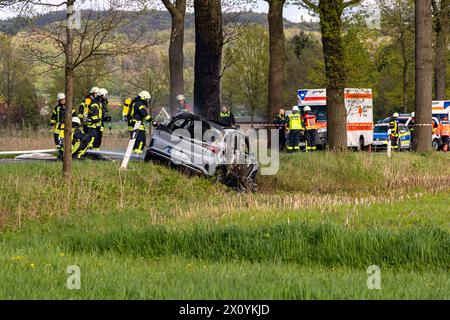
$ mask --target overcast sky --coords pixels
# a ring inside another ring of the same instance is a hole
[[[288,5],[284,10],[284,14],[285,18],[293,22],[300,22],[302,18],[302,15],[305,21],[310,21],[311,17],[308,14],[306,10],[301,10],[296,6],[292,5]],[[257,7],[253,11],[267,13],[268,11],[268,3],[262,0],[258,0],[257,3]],[[5,12],[0,11],[0,18],[6,18],[11,16],[11,13]],[[47,1],[50,2],[60,2],[62,1],[52,0]]]

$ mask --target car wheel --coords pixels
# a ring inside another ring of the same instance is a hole
[[[438,151],[439,151],[440,145],[440,143],[438,139],[434,139],[432,144],[433,150]]]

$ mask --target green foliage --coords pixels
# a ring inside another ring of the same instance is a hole
[[[224,98],[229,104],[234,105],[244,104],[249,109],[252,116],[256,114],[265,114],[267,109],[267,94],[268,78],[269,56],[269,42],[268,33],[263,27],[256,25],[252,25],[241,29],[238,37],[226,50],[225,55],[230,63],[229,67],[225,69],[222,86],[223,94]]]

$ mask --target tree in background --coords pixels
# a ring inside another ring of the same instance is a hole
[[[382,23],[382,33],[391,39],[392,46],[399,46],[401,54],[401,56],[403,92],[402,97],[402,107],[404,113],[408,112],[409,101],[408,98],[408,91],[411,76],[410,72],[414,67],[414,53],[413,49],[414,39],[414,5],[413,0],[377,0],[381,11]]]
[[[432,0],[433,10],[435,21],[436,40],[435,51],[436,55],[435,64],[435,96],[436,100],[446,100],[446,82],[447,64],[448,56],[447,58],[448,37],[450,25],[450,0]]]
[[[416,24],[416,112],[416,127],[414,131],[414,144],[413,146],[415,151],[423,152],[431,150],[432,132],[431,128],[432,120],[432,92],[433,64],[432,31],[432,5],[431,0],[415,0]]]
[[[171,32],[169,48],[170,83],[170,107],[172,116],[176,113],[177,105],[176,96],[180,94],[184,94],[184,78],[183,74],[184,70],[184,55],[183,51],[184,47],[184,29],[186,9],[186,0],[176,0],[173,2],[170,0],[161,0],[171,15],[172,19],[171,28]]]
[[[341,0],[301,0],[300,4],[309,9],[320,16],[320,21],[322,36],[322,42],[324,57],[327,82],[327,109],[328,141],[330,150],[335,151],[342,151],[347,150],[347,142],[346,111],[344,103],[344,91],[347,75],[345,64],[345,56],[342,36],[343,24],[342,17],[345,9],[360,3],[360,0],[351,0],[347,1]]]
[[[324,64],[323,59],[323,51],[319,40],[312,35],[302,31],[300,33],[295,35],[286,41],[286,76],[284,98],[288,108],[298,103],[297,92],[298,89],[307,88],[317,88],[326,86],[326,81]]]
[[[196,44],[195,59],[194,101],[194,109],[196,113],[210,119],[218,119],[221,102],[222,49],[223,45],[222,13],[221,8],[221,0],[194,0],[195,20],[195,40]]]
[[[233,95],[233,100],[243,102],[251,111],[252,124],[254,121],[255,114],[267,114],[266,105],[269,57],[269,37],[264,27],[257,25],[253,25],[242,29],[238,38],[228,50],[233,62],[225,72],[223,82],[223,92]]]
[[[150,40],[143,44],[140,35],[136,35],[125,37],[119,37],[116,33],[138,19],[146,9],[141,8],[142,3],[138,1],[112,0],[103,1],[100,5],[94,1],[89,1],[91,8],[80,15],[79,20],[76,19],[75,4],[86,4],[86,2],[78,0],[70,0],[58,3],[50,3],[44,0],[23,0],[19,1],[28,15],[36,15],[36,8],[49,10],[62,7],[66,8],[66,17],[64,21],[58,21],[46,26],[40,26],[33,24],[32,18],[30,25],[33,33],[28,38],[27,46],[29,51],[36,60],[49,66],[51,71],[64,68],[65,74],[66,111],[64,129],[65,134],[63,164],[63,173],[69,180],[72,169],[72,144],[71,137],[72,125],[71,116],[74,105],[74,83],[75,71],[81,66],[94,60],[98,57],[109,57],[138,51],[151,45]],[[52,41],[55,46],[54,52],[43,51],[40,45],[42,41]],[[133,9],[136,3],[141,10],[135,11],[128,11],[125,9]]]
[[[3,97],[5,106],[4,110],[7,121],[11,124],[17,124],[21,125],[25,124],[33,126],[37,126],[40,122],[38,103],[35,86],[30,77],[30,65],[26,63],[23,54],[23,48],[13,40],[11,36],[5,35],[0,35],[0,96]]]
[[[285,46],[283,9],[286,2],[286,0],[265,0],[269,6],[268,18],[269,24],[270,50],[269,76],[268,91],[268,102],[269,112],[268,116],[270,120],[277,114],[278,110],[283,104],[283,98],[285,75]]]
[[[129,70],[128,74],[124,79],[129,85],[130,91],[136,92],[144,88],[150,93],[152,98],[150,104],[151,111],[156,107],[163,106],[168,104],[171,97],[169,96],[170,78],[169,64],[167,60],[167,56],[163,55],[157,48],[150,48],[144,51],[143,51],[141,55],[133,57],[133,67]]]

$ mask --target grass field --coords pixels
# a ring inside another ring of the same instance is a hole
[[[130,172],[120,172],[116,163],[79,162],[75,164],[73,182],[67,187],[60,178],[61,165],[56,163],[7,164],[0,167],[0,298],[119,299],[354,299],[450,299],[450,156],[442,154],[395,154],[390,161],[382,154],[356,154],[337,155],[321,153],[313,154],[283,155],[279,175],[258,178],[260,189],[257,194],[239,194],[203,178],[191,178],[157,165],[132,163]],[[66,288],[67,266],[78,265],[81,271],[81,290],[70,290]],[[372,265],[381,267],[381,290],[369,290],[367,268]],[[308,171],[315,177],[312,183],[303,180]]]

